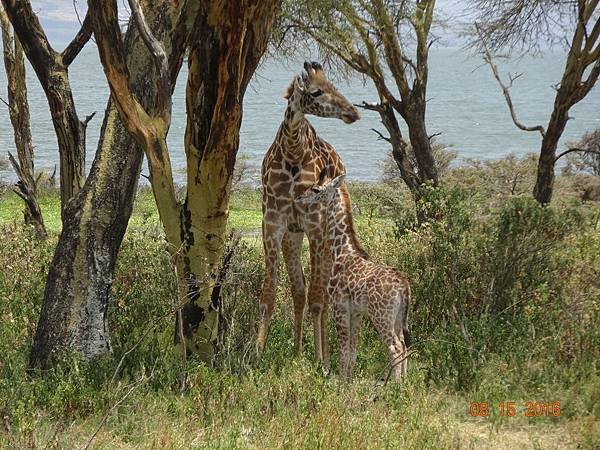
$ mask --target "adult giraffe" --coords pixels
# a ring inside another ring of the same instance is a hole
[[[305,283],[301,262],[302,242],[305,233],[309,239],[311,278],[308,295],[309,307],[313,318],[315,353],[318,360],[328,361],[329,355],[327,335],[327,285],[331,269],[331,252],[326,249],[325,222],[325,206],[317,204],[306,206],[294,205],[294,199],[318,182],[321,173],[331,179],[345,173],[343,162],[332,146],[320,137],[305,117],[306,114],[340,119],[349,125],[360,118],[358,110],[327,80],[320,64],[305,62],[303,75],[295,77],[285,93],[288,104],[283,121],[273,143],[267,152],[262,164],[263,197],[262,202],[263,217],[262,228],[266,270],[260,302],[261,320],[258,337],[258,353],[263,351],[274,307],[280,249],[282,250],[289,277],[294,305],[294,332],[296,353],[301,353],[303,315],[306,302]],[[347,189],[343,185],[341,193],[346,213],[347,225],[353,229],[350,198]],[[356,239],[354,245],[356,249],[367,256]]]

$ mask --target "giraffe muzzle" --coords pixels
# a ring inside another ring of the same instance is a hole
[[[356,109],[350,111],[343,114],[342,115],[342,119],[346,124],[350,124],[355,122],[360,119],[360,115]]]

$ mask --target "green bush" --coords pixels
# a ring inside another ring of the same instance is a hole
[[[184,360],[173,347],[173,313],[176,282],[152,206],[138,204],[121,248],[109,311],[113,354],[89,363],[67,354],[56,367],[42,376],[26,373],[27,359],[39,312],[46,274],[57,240],[56,233],[42,243],[18,219],[0,227],[0,448],[19,448],[40,446],[77,448],[94,432],[105,413],[111,411],[97,442],[100,448],[276,447],[393,447],[404,441],[414,448],[463,447],[480,443],[473,436],[493,437],[467,414],[470,401],[561,401],[563,416],[545,420],[546,427],[530,421],[500,418],[496,410],[487,423],[497,431],[538,427],[542,447],[555,441],[542,439],[551,430],[576,437],[574,443],[589,447],[598,440],[600,335],[600,212],[597,206],[576,204],[542,207],[527,197],[509,196],[496,203],[462,185],[426,190],[421,204],[437,220],[417,226],[410,198],[396,197],[390,187],[351,186],[359,235],[374,260],[405,271],[414,291],[409,320],[417,354],[409,365],[409,378],[399,386],[379,383],[388,363],[385,349],[373,327],[365,326],[361,332],[355,385],[343,389],[334,377],[325,377],[313,357],[311,316],[305,318],[304,357],[296,358],[293,351],[292,306],[285,270],[281,267],[276,309],[264,355],[258,360],[254,352],[264,264],[260,239],[246,234],[236,247],[223,288],[220,344],[215,369]],[[253,191],[236,200],[241,205],[258,199]],[[332,326],[333,370],[335,374],[337,346]],[[187,391],[179,391],[182,374],[187,372]],[[50,196],[47,204],[59,204]]]

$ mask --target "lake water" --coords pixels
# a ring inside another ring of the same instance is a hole
[[[519,131],[513,124],[500,90],[489,69],[479,57],[470,57],[464,50],[441,48],[431,51],[427,117],[429,133],[443,133],[437,139],[453,146],[458,153],[458,162],[470,158],[498,158],[510,153],[521,154],[539,151],[540,133]],[[252,162],[259,165],[279,126],[286,104],[282,94],[294,75],[300,72],[303,64],[285,64],[275,61],[266,61],[256,74],[245,96],[240,154],[247,154]],[[333,145],[345,161],[349,179],[374,181],[381,175],[380,163],[388,151],[388,143],[378,140],[371,128],[383,129],[376,112],[362,111],[362,119],[351,126],[334,119],[309,118],[320,134]],[[552,87],[559,81],[564,62],[564,54],[547,54],[540,58],[528,57],[510,64],[499,60],[500,71],[506,76],[508,71],[525,73],[515,83],[512,94],[519,119],[526,124],[547,124],[555,93]],[[70,68],[70,76],[78,113],[81,119],[95,110],[99,113],[88,126],[87,163],[88,169],[93,159],[108,95],[108,88],[94,45],[88,45]],[[28,84],[36,169],[52,170],[58,159],[57,145],[46,100],[33,71],[29,67]],[[185,80],[188,69],[184,66],[175,92],[172,123],[168,139],[177,182],[183,181],[182,172],[176,169],[184,167],[183,139],[185,124]],[[600,88],[596,87],[582,102],[573,108],[562,142],[573,140],[585,132],[600,127]],[[371,84],[358,78],[347,82],[337,82],[340,91],[355,103],[376,101],[377,97]],[[14,143],[7,109],[0,104],[0,152],[14,151]],[[3,66],[0,72],[0,96],[6,98],[6,78]],[[15,179],[10,171],[0,171],[0,179]]]

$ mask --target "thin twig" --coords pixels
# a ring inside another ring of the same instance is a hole
[[[566,155],[573,152],[579,152],[588,153],[599,154],[600,156],[600,150],[590,149],[575,148],[571,148],[569,149],[564,151],[557,156],[556,157],[554,161],[556,162],[561,158]]]
[[[84,126],[87,126],[89,122],[93,119],[97,112],[95,111],[91,114],[86,116],[85,120],[82,122]]]
[[[11,110],[12,109],[8,102],[7,102],[1,97],[0,96],[0,101],[6,105],[9,110]]]
[[[407,351],[403,353],[402,357],[399,358],[390,363],[390,366],[383,384],[382,386],[384,386],[388,384],[390,377],[391,379],[391,374],[394,368],[403,362],[411,356],[417,353],[417,351],[413,349],[411,350],[407,350]]]
[[[359,107],[364,109],[378,112],[382,112],[384,107],[380,104],[376,103],[369,103],[365,101],[364,101],[360,104],[354,104],[354,106]]]
[[[87,442],[82,448],[81,450],[88,450],[97,435],[108,419],[111,413],[122,403],[123,403],[134,390],[152,377],[154,370],[153,368],[151,375],[147,377],[142,376],[141,379],[131,385],[130,389],[115,403],[109,408],[103,417],[100,423],[94,432],[90,437]]]
[[[371,128],[371,132],[372,131],[378,135],[378,140],[383,140],[388,142],[391,143],[391,138],[384,136],[381,132],[374,128]]]

